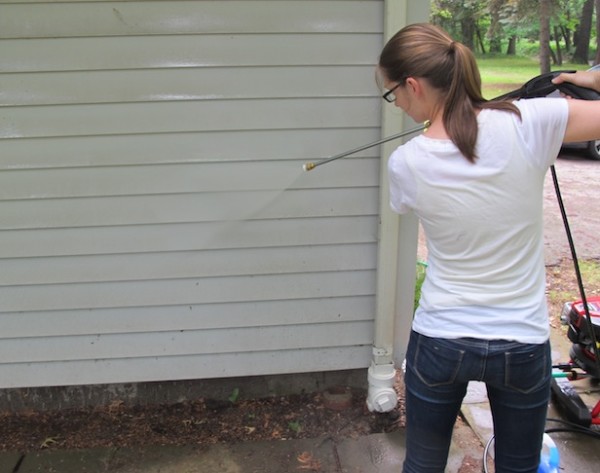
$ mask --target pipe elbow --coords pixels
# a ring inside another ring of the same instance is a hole
[[[396,375],[396,371],[393,363],[381,365],[377,365],[373,363],[369,368],[368,373],[368,383],[367,406],[370,412],[389,412],[395,408],[398,402],[398,396],[394,387]]]

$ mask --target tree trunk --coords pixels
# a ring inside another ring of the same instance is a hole
[[[588,64],[589,58],[589,45],[591,33],[591,27],[595,0],[586,0],[584,4],[580,19],[580,22],[577,33],[577,40],[574,54],[572,59],[573,63]]]
[[[600,64],[600,0],[595,0],[596,16],[596,53],[594,61],[594,65]]]
[[[464,18],[461,22],[461,32],[462,40],[461,42],[474,51],[474,43],[475,23],[472,17]]]
[[[504,4],[504,0],[494,0],[489,2],[490,18],[491,18],[490,25],[487,35],[489,36],[490,53],[501,53],[502,24],[500,20],[500,9]]]
[[[476,34],[477,38],[481,51],[482,54],[486,54],[485,46],[480,29],[477,26],[476,29]]]
[[[542,74],[550,72],[551,68],[550,63],[550,9],[551,5],[550,4],[551,0],[540,0],[540,71]]]
[[[509,38],[506,55],[512,56],[516,55],[516,42],[517,36],[513,35]]]
[[[563,26],[561,26],[560,29],[563,38],[565,42],[565,51],[570,51],[571,47],[571,34],[570,30]]]
[[[554,65],[558,65],[559,64],[557,56],[551,48],[549,48],[549,50],[551,61]]]
[[[560,44],[560,38],[561,36],[559,28],[555,27],[554,30],[554,37],[556,48],[556,54],[554,58],[554,63],[559,66],[561,66],[563,61],[562,56],[562,50]]]

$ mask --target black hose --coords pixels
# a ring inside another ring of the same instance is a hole
[[[566,426],[562,428],[552,428],[545,430],[546,433],[561,432],[569,432],[583,434],[600,440],[600,430],[596,430],[573,423],[562,419],[552,418],[547,418],[547,422],[553,422],[562,424]]]
[[[595,357],[596,375],[600,377],[600,351],[592,319],[590,314],[582,278],[577,255],[573,239],[565,209],[558,181],[555,165],[551,165],[551,171],[555,190],[569,245],[572,257],[581,299],[584,307],[586,325],[589,332]]]

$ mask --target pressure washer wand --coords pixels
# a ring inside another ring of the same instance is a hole
[[[316,167],[330,162],[356,153],[392,140],[404,137],[411,134],[424,130],[428,124],[425,124],[418,127],[386,137],[377,141],[356,148],[330,157],[316,162],[308,162],[303,165],[303,171],[310,171]]]

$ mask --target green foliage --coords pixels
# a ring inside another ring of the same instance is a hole
[[[414,308],[413,313],[418,306],[421,293],[421,288],[425,278],[426,273],[427,263],[419,261],[417,264],[416,273],[416,280],[414,298]]]
[[[233,404],[234,404],[238,401],[240,393],[240,391],[238,387],[234,388],[231,394],[228,398],[229,401]]]
[[[474,51],[485,53],[492,51],[505,53],[508,49],[509,40],[513,40],[517,55],[537,57],[540,51],[539,41],[540,35],[540,0],[490,0],[486,1],[474,0],[463,1],[449,0],[432,0],[430,21],[444,28],[456,39],[473,48]],[[553,0],[550,13],[550,33],[559,35],[563,60],[574,52],[577,28],[578,30],[585,0]],[[591,61],[595,57],[596,39],[597,32],[592,28],[589,57]],[[551,40],[551,49],[557,49],[554,36]]]
[[[301,432],[302,428],[302,427],[299,421],[290,421],[288,424],[288,428],[292,431],[297,434]]]

